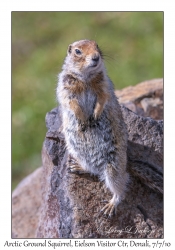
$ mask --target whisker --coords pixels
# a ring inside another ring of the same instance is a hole
[[[115,58],[114,57],[107,54],[103,54],[103,57],[106,58],[110,59],[114,61],[117,59]]]

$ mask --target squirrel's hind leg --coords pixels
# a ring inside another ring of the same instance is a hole
[[[111,217],[116,213],[116,209],[119,203],[125,198],[125,194],[128,181],[129,177],[127,172],[120,169],[115,168],[110,164],[109,163],[105,171],[105,181],[106,185],[110,190],[113,194],[113,196],[111,200],[102,208],[101,212],[103,212],[103,214],[109,217]]]

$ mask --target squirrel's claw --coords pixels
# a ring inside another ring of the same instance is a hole
[[[116,209],[114,204],[110,202],[108,202],[101,210],[101,214],[102,212],[104,216],[110,218],[112,218],[116,213]]]
[[[80,119],[78,122],[78,124],[81,129],[81,131],[85,131],[87,127],[87,124],[86,123],[81,121]]]
[[[70,173],[81,174],[85,173],[84,169],[83,169],[78,165],[77,164],[69,166],[68,171]]]

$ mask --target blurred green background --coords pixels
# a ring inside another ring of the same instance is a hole
[[[41,151],[46,132],[45,121],[45,114],[57,105],[55,91],[57,83],[57,75],[60,71],[69,44],[80,39],[89,39],[96,40],[106,56],[105,55],[106,66],[108,73],[116,88],[120,89],[126,86],[133,85],[145,80],[163,77],[163,12],[12,12],[12,190],[17,185],[22,178],[41,165]]]

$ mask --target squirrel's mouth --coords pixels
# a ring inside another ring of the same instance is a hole
[[[90,67],[95,67],[99,64],[94,62],[90,64]]]
[[[92,61],[89,65],[89,67],[93,67],[94,68],[98,66],[99,64],[99,60],[98,62],[96,61]]]

